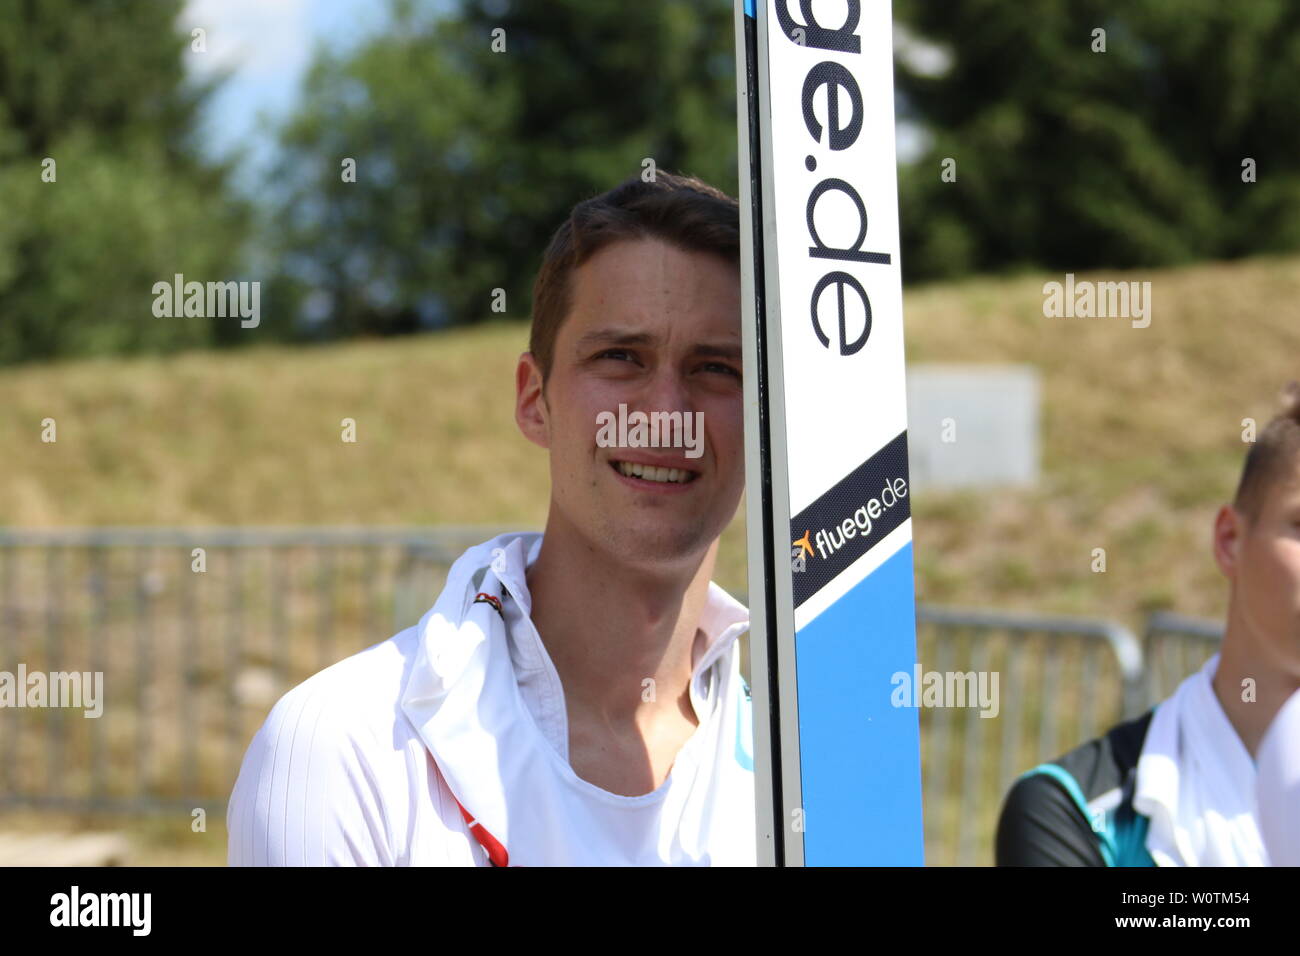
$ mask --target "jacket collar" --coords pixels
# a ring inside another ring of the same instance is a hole
[[[518,603],[525,615],[531,615],[531,599],[525,573],[540,553],[543,537],[541,532],[506,532],[469,549],[451,566],[445,588],[435,604],[421,619],[418,630],[424,635],[435,616],[458,628],[464,624],[480,592],[499,598],[503,589]],[[717,584],[710,580],[706,600],[700,616],[699,627],[706,634],[707,646],[693,667],[693,679],[698,679],[749,628],[749,610]],[[430,655],[430,661],[438,664],[440,683],[450,682],[456,675],[445,666],[457,660],[465,664],[469,656],[452,654]],[[531,668],[542,665],[536,658],[537,649],[521,641],[517,648]],[[419,693],[418,685],[424,684],[413,673],[407,695]]]

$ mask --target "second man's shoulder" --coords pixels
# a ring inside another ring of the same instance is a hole
[[[1105,866],[1092,819],[1119,801],[1122,790],[1137,764],[1151,717],[1151,711],[1117,725],[1103,735],[1090,740],[1021,776],[1009,791],[1001,811],[996,836],[996,857],[998,865]]]

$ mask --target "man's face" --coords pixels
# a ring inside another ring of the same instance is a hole
[[[520,358],[517,420],[527,437],[551,451],[552,513],[548,527],[559,521],[615,560],[648,569],[697,562],[734,516],[743,487],[743,406],[739,269],[719,256],[681,250],[657,239],[619,240],[599,250],[571,275],[572,306],[557,335],[551,371],[542,396],[540,371],[529,353]],[[680,412],[683,425],[703,425],[690,447],[671,447],[672,434],[661,435],[659,447],[604,447],[609,416],[617,422],[621,403],[627,413]],[[677,481],[657,481],[624,473],[631,464],[678,470]]]
[[[1222,570],[1232,583],[1235,610],[1257,652],[1264,655],[1266,663],[1300,679],[1300,461],[1294,461],[1287,479],[1267,486],[1257,515],[1253,520],[1226,505],[1216,524],[1216,555]]]

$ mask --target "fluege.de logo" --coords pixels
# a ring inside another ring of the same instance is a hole
[[[906,432],[901,432],[791,518],[789,542],[795,604],[797,608],[910,519]]]
[[[812,558],[814,543],[818,555],[824,560],[842,548],[850,540],[861,534],[865,537],[870,535],[875,522],[907,496],[907,479],[898,477],[886,482],[880,492],[858,507],[850,517],[845,518],[837,525],[833,524],[828,528],[819,528],[809,544],[811,529],[805,530],[803,537],[792,542],[792,558],[797,572],[806,569],[805,555]]]

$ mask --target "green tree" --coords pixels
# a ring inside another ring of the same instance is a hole
[[[1225,3],[1213,0],[1027,0],[963,0],[957,3],[898,0],[895,14],[922,37],[950,51],[952,68],[938,77],[901,61],[896,75],[903,100],[934,138],[921,162],[905,169],[900,187],[905,268],[910,279],[1029,266],[1080,269],[1113,266],[1151,266],[1300,248],[1300,127],[1294,101],[1300,82],[1300,6],[1290,0]],[[956,159],[957,182],[941,180],[942,159]],[[1243,159],[1257,163],[1257,183],[1243,182]],[[1105,30],[1105,52],[1094,52],[1094,29]]]
[[[226,168],[203,163],[192,141],[196,112],[210,89],[186,83],[182,58],[189,53],[189,26],[178,22],[180,0],[0,0],[0,364],[36,359],[205,345],[236,337],[239,321],[188,318],[162,319],[153,316],[153,284],[183,273],[188,281],[232,280],[244,231],[244,212],[226,197]]]
[[[404,332],[445,324],[473,323],[492,316],[493,290],[504,289],[508,315],[528,315],[532,281],[548,238],[572,204],[642,170],[647,157],[659,168],[694,173],[735,194],[737,180],[732,8],[728,0],[663,0],[654,4],[630,4],[622,0],[551,0],[545,4],[463,0],[446,16],[400,0],[393,4],[391,29],[342,57],[322,52],[308,75],[304,104],[283,132],[279,181],[285,200],[271,209],[283,269],[275,298],[289,302],[324,335]],[[344,161],[355,160],[355,182],[345,182]]]

